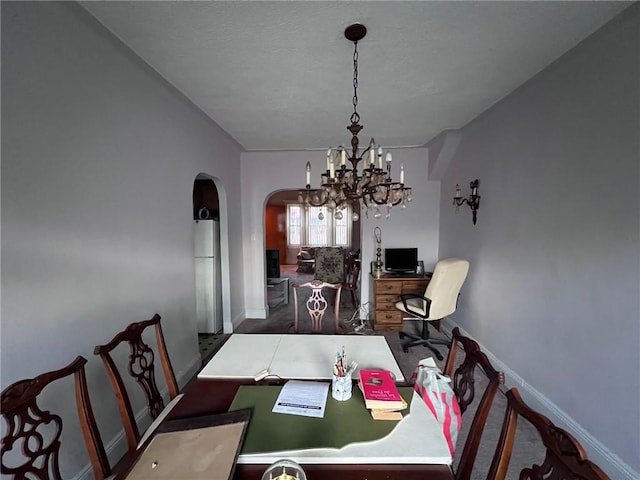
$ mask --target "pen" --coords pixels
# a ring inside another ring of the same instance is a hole
[[[347,374],[351,374],[355,369],[357,366],[357,362],[353,361],[352,361],[350,365],[348,367],[346,372]]]

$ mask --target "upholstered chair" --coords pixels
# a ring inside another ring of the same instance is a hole
[[[316,249],[315,262],[315,275],[313,279],[332,284],[342,284],[345,278],[345,250],[341,247],[320,247]]]

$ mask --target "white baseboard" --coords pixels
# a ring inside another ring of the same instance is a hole
[[[505,373],[505,387],[509,389],[516,386],[530,407],[546,416],[557,425],[571,433],[584,447],[590,459],[609,475],[611,479],[620,480],[637,480],[640,476],[639,472],[635,471],[621,459],[593,436],[565,412],[546,397],[530,385],[519,375],[500,360],[482,345],[480,344],[482,351],[488,356],[495,368]],[[442,328],[450,336],[453,328],[458,327],[463,335],[474,338],[447,316],[442,322]]]
[[[267,317],[267,313],[266,309],[262,308],[263,309],[257,308],[259,309],[247,309],[245,312],[245,318],[258,319],[266,319]]]
[[[242,311],[234,318],[233,318],[231,322],[232,330],[228,332],[226,331],[223,333],[233,333],[236,329],[247,317],[244,311]]]
[[[110,467],[114,467],[127,452],[126,438],[123,427],[111,440],[104,445]],[[202,359],[198,351],[198,355],[193,358],[180,372],[175,373],[178,385],[184,386],[197,373],[201,365]],[[94,478],[91,463],[89,462],[74,476],[72,480],[91,480]],[[143,406],[135,415],[136,422],[138,423],[144,418],[148,416],[147,407]],[[164,399],[168,394],[168,387],[165,386],[160,392]]]

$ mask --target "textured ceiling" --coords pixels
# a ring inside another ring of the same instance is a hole
[[[360,143],[367,143],[370,137],[386,147],[423,145],[444,129],[461,127],[537,73],[631,4],[627,2],[435,1],[350,2],[324,2],[218,1],[214,2],[150,1],[84,2],[80,4],[248,150],[324,149],[349,142],[348,124],[352,111],[353,44],[344,38],[344,27],[357,22],[365,24],[369,34],[358,44],[359,62],[358,110],[364,127]]]

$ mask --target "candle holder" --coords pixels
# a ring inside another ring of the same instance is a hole
[[[480,199],[481,198],[478,194],[479,179],[470,182],[471,193],[468,198],[462,198],[461,194],[461,190],[458,183],[456,185],[456,189],[455,194],[453,198],[453,203],[456,207],[456,210],[460,206],[466,203],[471,209],[472,213],[472,220],[474,225],[476,225],[477,219],[477,210],[479,209]]]
[[[286,459],[282,459],[270,465],[263,474],[261,480],[307,480],[306,474],[300,465],[293,461]]]

